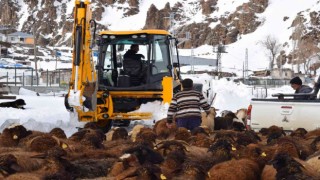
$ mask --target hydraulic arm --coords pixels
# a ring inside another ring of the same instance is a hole
[[[91,45],[94,40],[91,35],[92,34],[91,30],[95,25],[94,21],[91,20],[92,14],[90,7],[90,2],[87,0],[83,1],[77,0],[75,1],[74,16],[73,43],[73,55],[72,74],[69,87],[68,100],[69,105],[75,109],[80,117],[85,116],[89,117],[89,120],[95,120],[96,98],[97,86],[96,84],[97,80],[96,73],[94,67],[94,62],[92,56],[92,52]]]

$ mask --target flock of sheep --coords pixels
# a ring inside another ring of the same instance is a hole
[[[32,180],[45,179],[70,180],[74,179],[147,180],[165,179],[190,180],[273,180],[303,180],[320,179],[320,129],[308,132],[302,128],[297,129],[289,134],[285,133],[281,127],[273,126],[263,129],[258,132],[246,130],[236,114],[228,112],[221,117],[216,117],[213,108],[208,116],[203,115],[203,125],[190,132],[186,129],[174,127],[169,130],[166,126],[166,119],[158,121],[152,128],[141,125],[135,125],[129,133],[126,128],[121,127],[111,129],[106,135],[95,123],[87,123],[85,127],[69,137],[59,128],[52,129],[49,133],[28,130],[20,125],[6,128],[0,135],[0,179],[16,180],[25,179]]]

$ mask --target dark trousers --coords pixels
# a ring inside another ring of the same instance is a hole
[[[177,126],[179,127],[183,127],[191,131],[192,130],[195,128],[200,126],[201,124],[201,117],[186,117],[184,118],[177,118]]]

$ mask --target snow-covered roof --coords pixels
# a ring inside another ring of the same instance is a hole
[[[20,31],[13,33],[7,35],[9,36],[13,36],[26,37],[33,37],[33,35],[31,34],[26,33],[22,32],[18,32]]]

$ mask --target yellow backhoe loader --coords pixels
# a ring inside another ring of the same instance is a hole
[[[122,122],[127,125],[133,120],[151,119],[153,112],[131,112],[140,108],[143,103],[159,100],[163,103],[170,103],[174,91],[180,91],[180,76],[179,61],[177,47],[177,40],[164,30],[157,30],[151,29],[147,30],[127,31],[105,31],[99,32],[97,38],[95,34],[96,30],[96,24],[92,17],[89,0],[83,1],[76,0],[74,11],[73,46],[73,58],[72,75],[69,86],[69,91],[65,101],[66,108],[77,113],[79,121],[95,122],[105,128],[106,132],[111,126],[112,122]],[[128,56],[127,52],[138,46],[140,52],[135,52],[135,56]],[[97,55],[96,59],[93,55]]]

